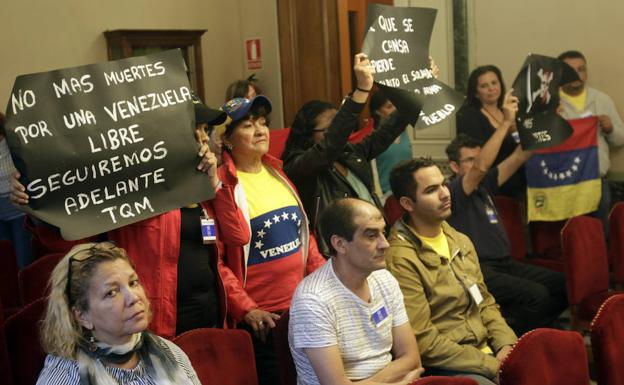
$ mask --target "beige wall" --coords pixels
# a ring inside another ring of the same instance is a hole
[[[588,1],[582,0],[526,0],[522,1],[500,0],[468,1],[473,7],[472,45],[473,65],[495,64],[501,68],[506,82],[510,86],[528,53],[537,53],[552,56],[556,56],[565,50],[574,49],[582,51],[588,59],[589,84],[611,96],[619,109],[620,115],[624,117],[624,50],[620,42],[620,38],[624,30],[624,2],[607,0]],[[613,154],[612,170],[624,174],[624,149],[621,148]]]
[[[430,45],[430,54],[440,69],[440,80],[449,85],[454,87],[454,75],[453,68],[454,64],[453,49],[452,6],[451,0],[395,0],[394,5],[399,6],[434,8],[438,11],[432,33]],[[412,131],[412,152],[418,156],[430,156],[436,159],[446,160],[445,148],[455,135],[455,118],[450,118],[441,123],[425,129]]]
[[[274,0],[88,0],[2,0],[3,21],[0,25],[0,44],[2,51],[0,70],[0,109],[5,109],[14,80],[17,75],[99,62],[107,59],[105,39],[102,32],[106,30],[125,29],[208,29],[202,39],[202,47],[206,96],[206,103],[212,106],[220,106],[223,102],[225,89],[230,82],[248,76],[244,60],[244,38],[261,37],[265,69],[257,71],[263,86],[276,107],[273,116],[273,125],[282,127],[281,90],[276,6]]]

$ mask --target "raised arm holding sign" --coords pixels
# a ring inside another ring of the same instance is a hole
[[[578,78],[573,70],[561,60],[541,55],[529,54],[513,84],[513,88],[520,101],[517,123],[521,144],[524,149],[538,149],[550,147],[560,144],[572,135],[572,129],[569,123],[556,112],[560,103],[559,90],[560,86]]]
[[[30,200],[26,210],[29,214],[60,228],[65,239],[78,239],[121,227],[191,203],[207,200],[214,194],[205,176],[196,170],[196,144],[194,139],[191,94],[183,60],[178,50],[151,55],[17,77],[7,109],[7,139],[17,168]]]
[[[368,55],[375,70],[375,80],[380,89],[389,97],[398,109],[410,115],[416,128],[428,127],[444,121],[456,111],[463,99],[461,95],[445,84],[437,80],[429,62],[429,44],[436,15],[436,9],[396,7],[370,4],[368,12],[367,25],[362,51]]]

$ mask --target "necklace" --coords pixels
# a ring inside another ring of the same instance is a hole
[[[497,127],[503,124],[503,120],[496,118],[486,107],[482,107],[481,110],[489,117],[495,122]],[[500,111],[497,107],[496,111],[500,112]]]

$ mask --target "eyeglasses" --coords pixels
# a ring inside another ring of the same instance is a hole
[[[94,243],[91,247],[77,251],[69,257],[68,262],[67,282],[65,290],[69,305],[73,305],[74,300],[71,296],[72,266],[72,262],[83,262],[94,256],[98,255],[101,251],[109,251],[117,247],[113,242],[109,241],[103,241],[105,242]]]

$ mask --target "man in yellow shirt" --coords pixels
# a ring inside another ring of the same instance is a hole
[[[404,296],[408,318],[416,336],[423,364],[428,374],[470,376],[480,384],[492,385],[497,379],[500,364],[518,338],[502,317],[494,298],[488,291],[483,279],[475,249],[469,238],[453,229],[445,220],[451,215],[451,198],[443,175],[430,159],[421,158],[402,162],[391,172],[390,179],[393,193],[407,214],[394,224],[389,237],[390,247],[386,254],[387,268],[397,279]]]

